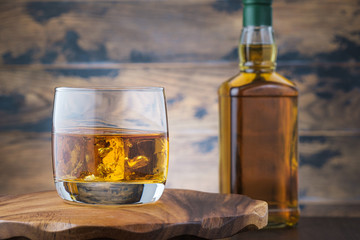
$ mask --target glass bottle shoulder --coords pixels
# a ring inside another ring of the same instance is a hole
[[[286,78],[275,72],[240,72],[240,73],[231,78],[227,81],[221,84],[218,91],[219,95],[224,97],[229,96],[233,97],[244,96],[297,96],[298,92],[295,84]]]

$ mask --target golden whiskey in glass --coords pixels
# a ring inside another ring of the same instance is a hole
[[[57,88],[55,93],[54,110],[54,122],[52,138],[53,148],[53,165],[55,185],[60,196],[65,200],[82,203],[97,204],[122,204],[145,203],[157,201],[163,192],[166,181],[168,165],[168,136],[165,97],[163,88],[130,88],[112,89],[98,88],[94,89],[72,88]]]

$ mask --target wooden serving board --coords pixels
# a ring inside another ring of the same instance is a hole
[[[186,235],[190,235],[209,239],[229,237],[241,231],[252,229],[260,229],[267,225],[268,209],[266,202],[252,199],[242,195],[209,193],[187,190],[166,189],[160,200],[152,204],[124,206],[102,206],[69,204],[61,199],[55,191],[50,191],[21,195],[0,197],[0,239],[3,239],[20,236],[32,239],[97,239],[101,238],[112,239],[166,239]]]

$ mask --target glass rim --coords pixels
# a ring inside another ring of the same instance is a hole
[[[138,91],[155,92],[159,92],[164,91],[164,87],[136,87],[127,86],[123,87],[83,87],[85,88],[79,87],[56,87],[55,90],[57,92],[63,92],[80,91],[84,91],[84,92],[88,91],[92,92],[90,91]]]

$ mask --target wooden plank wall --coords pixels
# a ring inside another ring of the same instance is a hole
[[[2,0],[0,6],[0,194],[13,194],[53,189],[51,162],[50,138],[53,91],[55,86],[165,86],[167,98],[170,134],[170,166],[167,187],[186,188],[214,192],[218,192],[218,125],[217,86],[237,72],[237,44],[242,24],[242,12],[241,1],[231,0],[146,0],[121,1],[70,0],[66,1]],[[274,26],[279,47],[278,71],[296,82],[300,91],[300,195],[302,203],[335,201],[351,202],[360,200],[360,158],[360,2],[355,0],[274,0]]]

